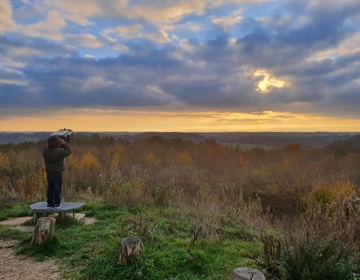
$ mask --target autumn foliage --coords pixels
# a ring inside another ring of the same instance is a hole
[[[279,221],[294,221],[284,225],[298,241],[304,238],[312,238],[312,241],[330,234],[334,239],[343,241],[360,253],[360,204],[357,199],[360,186],[360,154],[355,152],[339,157],[322,149],[305,149],[294,143],[282,149],[265,150],[261,148],[245,150],[225,146],[212,140],[197,143],[185,141],[181,139],[165,139],[157,136],[142,140],[128,142],[110,137],[102,138],[96,135],[89,137],[79,135],[71,143],[73,154],[66,159],[66,170],[64,176],[64,192],[67,200],[79,200],[83,199],[100,200],[110,204],[127,205],[145,204],[168,205],[184,205],[206,208],[214,204],[219,211],[248,211],[242,215],[261,217],[272,223]],[[23,201],[29,202],[44,201],[46,194],[46,176],[41,152],[46,141],[35,143],[8,144],[0,146],[0,200],[1,204]]]
[[[110,137],[105,139],[93,134],[92,137],[78,136],[71,144],[73,151],[72,155],[66,159],[65,186],[68,199],[77,199],[86,194],[116,203],[126,203],[130,192],[138,198],[131,203],[152,203],[156,202],[169,203],[181,202],[190,204],[203,199],[204,195],[217,198],[220,203],[235,206],[250,200],[260,199],[263,209],[279,215],[295,215],[319,208],[328,208],[330,204],[341,204],[347,197],[357,195],[360,184],[360,153],[351,153],[341,159],[320,149],[302,149],[298,144],[292,144],[281,150],[266,150],[259,148],[244,150],[224,146],[212,140],[196,143],[175,139],[169,140],[156,136],[148,139],[135,141],[130,143]],[[42,141],[36,143],[9,144],[0,146],[0,167],[1,201],[33,201],[45,198],[46,181],[41,151],[46,142]]]

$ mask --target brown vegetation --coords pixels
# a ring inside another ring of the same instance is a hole
[[[215,204],[217,211],[240,212],[245,209],[244,215],[260,216],[271,222],[282,221],[281,226],[296,240],[329,238],[341,240],[347,245],[359,252],[360,232],[360,206],[355,205],[360,186],[360,153],[349,153],[341,157],[321,149],[303,149],[294,143],[281,150],[265,150],[258,148],[248,151],[226,147],[214,141],[206,141],[199,143],[188,142],[180,139],[166,139],[156,136],[143,140],[136,140],[130,143],[112,138],[101,138],[95,135],[91,137],[77,137],[71,144],[73,152],[66,162],[66,200],[74,200],[88,196],[113,204],[123,204],[132,205],[142,203],[162,205],[185,205],[210,209]],[[31,202],[45,199],[46,181],[41,150],[46,142],[42,141],[36,144],[24,143],[15,145],[9,144],[0,146],[0,202],[25,201]],[[261,203],[260,212],[254,204]],[[272,260],[267,261],[274,267]]]

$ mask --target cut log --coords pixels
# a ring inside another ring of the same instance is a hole
[[[134,237],[128,237],[123,239],[121,246],[118,262],[121,264],[131,263],[140,253],[140,244],[141,242],[139,237],[138,237],[132,236]]]
[[[42,217],[37,220],[31,244],[36,245],[40,245],[46,241],[51,239],[54,235],[55,233],[55,229],[56,219],[52,217]]]
[[[234,280],[266,280],[265,276],[259,271],[251,268],[245,267],[241,267],[234,270]]]

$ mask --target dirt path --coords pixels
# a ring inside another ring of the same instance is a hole
[[[61,279],[59,268],[55,261],[51,260],[47,260],[42,262],[38,262],[30,258],[16,255],[13,248],[16,245],[17,241],[12,239],[4,240],[0,240],[0,280],[49,280],[47,279],[57,280]],[[34,226],[24,226],[22,225],[33,218],[31,217],[21,217],[0,222],[0,225],[13,227],[13,228],[21,231],[32,232],[34,231]],[[85,224],[89,225],[96,222],[96,218],[85,218],[85,214],[77,213],[75,215],[76,219],[84,221]]]
[[[17,241],[9,239],[11,240],[0,240],[0,279],[15,280],[45,280],[49,279],[56,280],[61,279],[59,269],[55,262],[55,261],[50,260],[39,262],[27,257],[19,256],[15,255],[13,248]]]

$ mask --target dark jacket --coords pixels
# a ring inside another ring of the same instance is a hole
[[[71,149],[70,147],[66,142],[59,147],[54,148],[44,147],[43,152],[43,157],[45,161],[45,168],[47,173],[60,173],[65,170],[64,162],[64,158],[70,155],[71,153]]]

